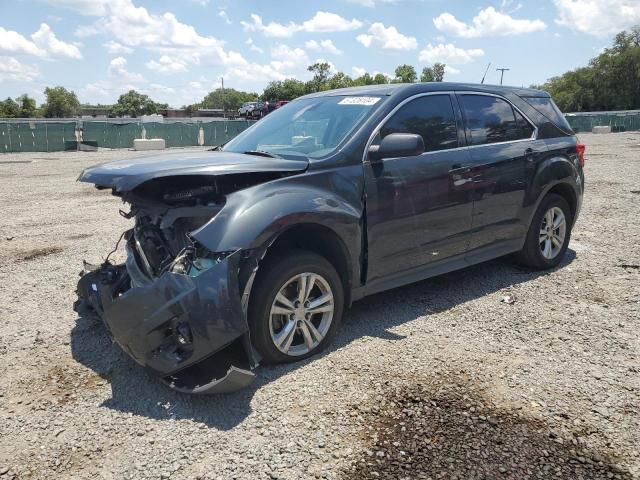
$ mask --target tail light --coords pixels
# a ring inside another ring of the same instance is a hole
[[[576,145],[576,147],[579,163],[581,168],[583,168],[585,163],[585,156],[584,158],[586,148],[584,144],[579,141],[578,141]]]

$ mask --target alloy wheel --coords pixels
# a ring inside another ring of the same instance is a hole
[[[562,249],[565,241],[567,227],[566,218],[561,208],[557,207],[552,207],[544,215],[541,222],[539,234],[539,242],[540,250],[544,258],[548,260],[554,259],[558,255]]]
[[[270,310],[269,327],[272,341],[276,348],[286,355],[293,356],[304,355],[317,348],[329,331],[333,319],[335,304],[332,291],[328,281],[318,274],[306,272],[297,275],[289,279],[279,290],[275,297]]]

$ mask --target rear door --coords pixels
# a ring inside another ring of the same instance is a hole
[[[369,260],[368,280],[374,280],[415,268],[465,252],[470,233],[472,204],[472,192],[466,188],[467,179],[463,179],[464,169],[470,162],[468,150],[465,146],[460,116],[456,114],[453,94],[422,94],[405,102],[381,125],[373,144],[391,133],[410,133],[422,135],[425,145],[425,152],[417,156],[384,159],[376,163],[365,162],[366,177]]]
[[[472,258],[482,248],[481,254],[498,255],[517,248],[526,235],[527,226],[523,220],[523,206],[527,187],[528,167],[536,164],[535,160],[546,152],[547,148],[543,140],[536,140],[536,130],[533,124],[505,98],[488,94],[459,92],[458,97],[464,119],[466,136],[471,158],[474,196],[472,223],[472,232],[467,256]]]

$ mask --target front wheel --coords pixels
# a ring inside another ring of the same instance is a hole
[[[306,358],[324,349],[335,331],[342,317],[344,305],[344,293],[342,283],[334,267],[323,257],[311,252],[297,250],[271,259],[261,266],[252,295],[248,315],[252,342],[266,363],[292,362]]]
[[[517,255],[518,262],[536,269],[545,269],[552,268],[560,264],[564,257],[570,240],[572,223],[572,217],[570,207],[564,198],[556,194],[548,194],[542,201],[533,217],[524,247]]]

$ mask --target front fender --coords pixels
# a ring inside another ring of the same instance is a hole
[[[266,244],[281,232],[295,225],[304,224],[319,224],[332,230],[340,237],[352,254],[360,241],[360,222],[362,214],[362,206],[352,204],[333,192],[326,189],[295,182],[272,182],[236,192],[228,196],[225,206],[211,221],[192,233],[192,237],[211,251],[218,252],[257,248]]]

